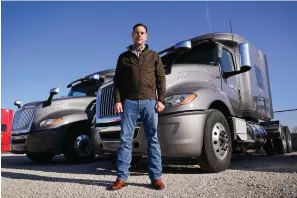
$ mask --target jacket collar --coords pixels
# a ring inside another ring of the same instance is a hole
[[[131,46],[130,44],[127,48],[128,50],[132,51],[136,49],[136,47],[133,43]],[[143,51],[146,51],[148,48],[149,50],[149,48],[148,44],[144,44],[144,48]]]

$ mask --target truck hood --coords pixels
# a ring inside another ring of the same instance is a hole
[[[77,97],[68,97],[56,98],[52,99],[51,104],[50,106],[55,105],[53,104],[69,101],[70,103],[70,101],[83,99],[90,98],[97,98],[95,97],[84,97],[81,96]],[[38,101],[31,102],[24,104],[22,108],[27,107],[33,107],[31,106],[37,107],[37,106],[46,102],[46,100],[42,100]]]
[[[35,115],[33,119],[32,126],[31,130],[33,131],[38,130],[38,127],[41,122],[47,119],[54,119],[62,117],[67,115],[78,114],[84,114],[86,118],[91,119],[95,112],[96,97],[66,97],[68,98],[63,98],[53,99],[49,105],[45,105],[45,101],[29,103],[28,103],[22,107],[22,108],[31,106],[36,108],[35,113]]]
[[[216,89],[220,89],[220,82],[219,78],[216,77],[220,75],[219,67],[217,66],[206,65],[198,64],[178,64],[172,66],[171,74],[167,75],[166,76],[166,82],[167,96],[169,95],[173,95],[186,92],[188,91],[197,89],[205,87]]]

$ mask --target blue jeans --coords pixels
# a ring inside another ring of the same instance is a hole
[[[126,99],[123,104],[123,112],[120,114],[121,118],[121,131],[120,135],[121,137],[120,144],[118,149],[117,164],[117,177],[123,181],[127,181],[130,174],[129,170],[132,157],[132,140],[138,116],[140,116],[141,121],[143,122],[144,130],[148,145],[147,147],[148,159],[148,166],[149,178],[152,180],[161,178],[162,170],[161,151],[157,135],[158,115],[155,109],[156,101],[152,99],[136,100],[130,100]]]

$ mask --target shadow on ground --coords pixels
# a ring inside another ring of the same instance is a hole
[[[265,155],[237,155],[233,156],[229,169],[235,170],[256,171],[286,173],[297,173],[297,152],[296,152],[284,155],[267,156]]]
[[[110,186],[111,185],[113,181],[97,180],[80,179],[68,178],[51,177],[36,175],[31,174],[17,173],[2,171],[1,173],[3,177],[11,179],[20,179],[36,181],[55,182],[72,183],[88,185],[101,186],[106,188]],[[129,185],[134,186],[149,188],[153,189],[152,188],[150,184],[141,184],[137,183],[129,182]]]
[[[116,166],[111,161],[104,157],[98,155],[94,162],[85,164],[67,164],[62,156],[56,156],[51,162],[44,164],[37,164],[31,161],[24,155],[1,155],[1,167],[5,169],[21,169],[47,172],[66,173],[81,174],[104,175],[109,175],[116,176]],[[283,173],[297,173],[297,153],[281,156],[267,156],[263,155],[249,156],[235,155],[232,159],[229,170],[250,171],[278,172]],[[193,166],[171,165],[167,164],[163,166],[163,173],[172,174],[205,174],[199,168],[199,166]],[[143,159],[137,166],[130,169],[131,173],[131,176],[143,175],[147,175],[147,160]],[[2,176],[7,176],[8,172],[2,172]]]
[[[1,167],[8,169],[14,169],[29,170],[47,172],[66,173],[81,174],[104,175],[116,175],[116,165],[112,161],[105,157],[101,156],[97,156],[95,161],[91,163],[79,164],[68,164],[64,159],[62,155],[58,156],[55,156],[53,160],[47,163],[43,164],[37,164],[28,159],[25,155],[8,155],[4,156],[1,156]],[[190,166],[184,167],[178,166],[178,167],[171,165],[163,165],[163,173],[176,174],[199,174],[203,173],[200,169],[194,166],[188,167]],[[139,162],[135,167],[130,168],[130,176],[144,175],[148,175],[147,170],[147,160],[145,159]]]

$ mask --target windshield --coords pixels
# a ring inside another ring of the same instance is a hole
[[[97,96],[98,88],[95,83],[93,83],[86,81],[88,82],[83,82],[76,85],[72,87],[70,91],[67,96],[69,97],[74,96]]]
[[[204,44],[199,44],[195,46],[190,50],[185,52],[178,56],[175,52],[167,54],[162,57],[162,61],[165,66],[171,66],[169,65],[173,63],[176,64],[201,64],[212,65],[216,65],[217,61],[216,54],[216,48],[214,44],[212,43],[202,43]]]

